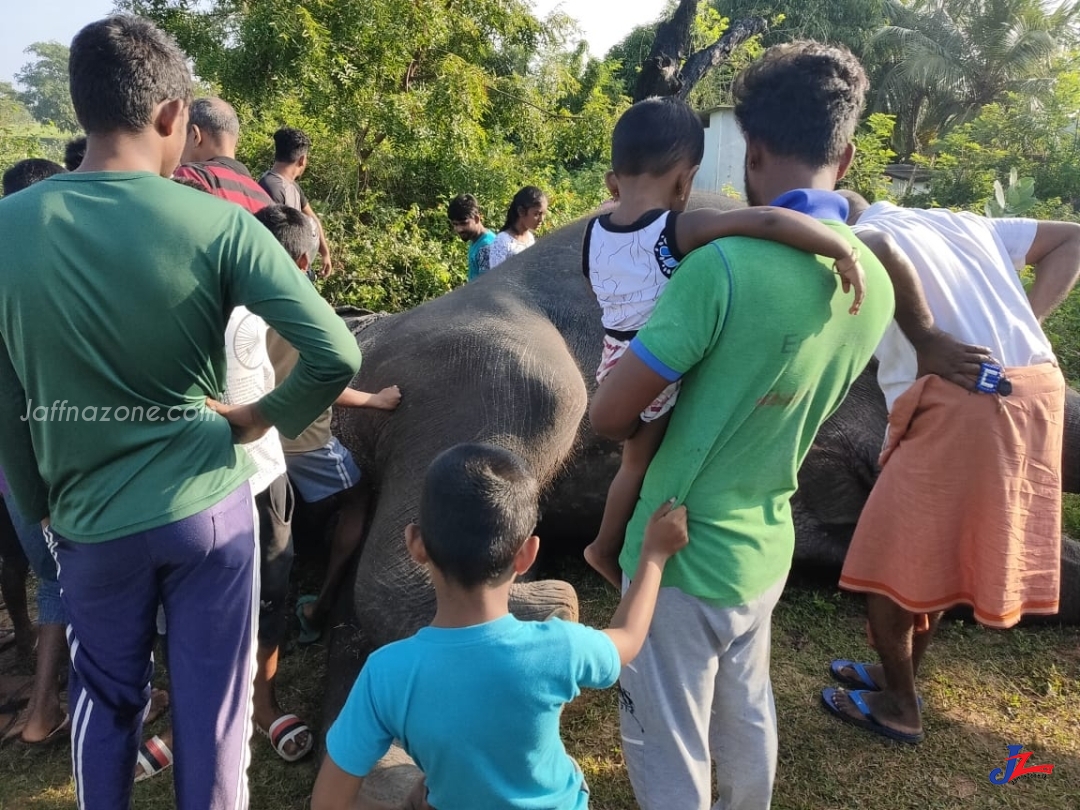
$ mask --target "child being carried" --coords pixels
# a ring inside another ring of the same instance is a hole
[[[596,381],[602,381],[623,355],[637,331],[647,323],[666,284],[685,255],[721,237],[740,236],[767,239],[832,259],[845,293],[855,289],[850,314],[857,314],[864,296],[865,278],[855,243],[838,231],[804,214],[781,208],[764,206],[728,211],[701,209],[685,212],[691,185],[704,153],[704,130],[698,115],[684,102],[671,98],[652,98],[634,105],[619,120],[612,134],[612,167],[606,183],[618,207],[591,220],[586,230],[583,251],[583,269],[601,305],[605,339]],[[586,561],[618,589],[623,582],[618,560],[627,525],[635,507],[645,473],[662,440],[670,411],[677,399],[679,383],[673,383],[641,414],[642,426],[624,444],[621,465],[611,485],[598,537],[585,550]]]

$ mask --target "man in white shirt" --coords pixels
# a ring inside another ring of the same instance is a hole
[[[959,604],[972,606],[977,621],[994,628],[1012,627],[1023,614],[1057,613],[1060,564],[1060,469],[1065,384],[1040,323],[1069,293],[1080,272],[1080,225],[1019,219],[993,219],[943,210],[903,209],[885,202],[872,205],[849,191],[850,223],[891,273],[917,275],[926,300],[906,301],[898,293],[896,318],[876,352],[879,379],[890,414],[880,476],[861,515],[839,582],[842,588],[867,594],[869,636],[882,661],[876,665],[840,659],[831,664],[832,675],[850,689],[825,689],[821,697],[826,708],[839,719],[901,742],[916,743],[923,739],[920,705],[914,684],[918,668],[944,610]],[[1034,282],[1026,293],[1018,273],[1027,263],[1035,266]],[[922,321],[918,349],[905,337],[913,320]]]

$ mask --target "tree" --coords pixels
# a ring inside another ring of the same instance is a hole
[[[1065,1],[1055,8],[1036,0],[886,0],[886,15],[890,22],[874,38],[874,48],[882,66],[876,74],[876,108],[897,116],[896,149],[904,158],[924,147],[935,137],[972,118],[984,106],[1011,92],[1037,98],[1047,94],[1055,74],[1054,60],[1074,39],[1078,5]]]
[[[636,102],[652,96],[675,96],[686,99],[708,71],[726,61],[740,45],[767,30],[767,21],[761,17],[737,20],[729,25],[721,25],[722,33],[710,44],[693,50],[693,35],[698,16],[700,0],[679,0],[670,17],[658,25],[648,58],[644,62],[636,83],[633,97]]]
[[[51,124],[64,131],[77,132],[80,128],[76,119],[70,96],[68,70],[69,48],[57,42],[39,42],[30,46],[25,52],[35,58],[23,66],[15,75],[16,80],[24,89],[19,95],[19,99],[37,121],[43,124]]]
[[[781,18],[762,39],[765,46],[798,39],[811,39],[830,44],[842,44],[861,57],[868,43],[885,22],[884,0],[829,0],[825,2],[808,2],[804,0],[713,0],[714,7],[723,16],[734,19],[762,16],[770,19]]]
[[[538,21],[523,0],[332,0],[122,0],[122,8],[146,15],[174,36],[193,60],[196,74],[236,107],[242,120],[241,157],[254,168],[270,163],[272,132],[283,124],[303,128],[313,139],[311,163],[303,184],[317,205],[347,272],[332,276],[323,291],[340,302],[384,309],[407,307],[447,290],[463,276],[462,244],[448,236],[445,201],[463,191],[487,203],[488,220],[498,225],[514,191],[529,183],[548,191],[554,225],[579,215],[602,200],[604,164],[613,123],[626,103],[609,69],[588,59],[586,50],[567,47],[574,28],[565,14]]]

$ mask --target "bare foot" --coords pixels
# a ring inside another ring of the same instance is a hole
[[[170,704],[170,699],[169,694],[166,690],[160,689],[152,689],[148,709],[143,721],[144,725],[148,725],[156,721],[168,708]]]
[[[584,558],[589,565],[618,590],[622,590],[622,571],[618,562],[618,550],[606,551],[599,546],[596,540],[584,549]]]
[[[65,722],[67,715],[60,703],[58,695],[53,695],[52,699],[44,701],[42,707],[32,706],[25,716],[25,721],[16,725],[10,732],[9,736],[17,735],[22,742],[30,744],[40,743],[47,739]]]

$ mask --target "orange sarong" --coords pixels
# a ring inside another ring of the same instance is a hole
[[[1014,387],[1010,397],[968,392],[933,375],[921,378],[893,404],[885,450],[881,456],[882,470],[862,513],[843,566],[841,588],[886,596],[911,613],[933,613],[964,603],[971,606],[979,623],[996,628],[1011,628],[1023,614],[1053,614],[1058,611],[1060,568],[1061,459],[1064,416],[1065,383],[1057,366],[1045,364],[1004,371]]]

